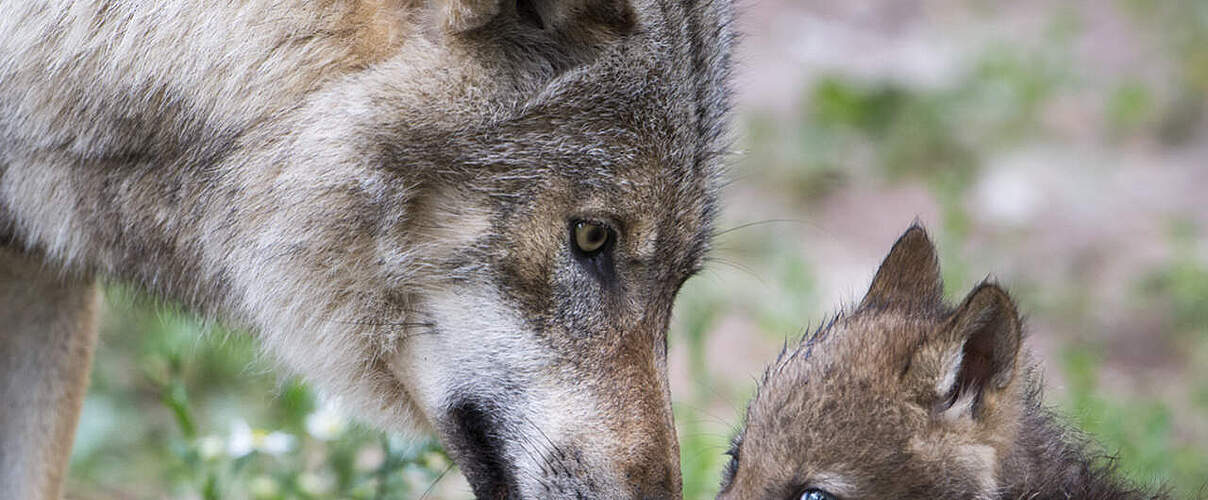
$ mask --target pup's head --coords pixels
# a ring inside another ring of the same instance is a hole
[[[942,287],[935,250],[923,229],[915,226],[899,239],[878,271],[870,289],[855,311],[837,318],[772,364],[748,409],[746,427],[735,441],[719,498],[807,500],[894,498],[989,499],[998,485],[997,471],[1016,435],[1024,398],[1019,362],[1020,321],[1009,295],[993,283],[977,286],[955,310],[942,303]]]
[[[709,244],[725,133],[729,39],[728,1],[633,3],[626,0],[525,1],[449,0],[433,13],[434,24],[410,42],[420,47],[320,96],[309,143],[325,146],[313,156],[343,162],[341,171],[324,162],[302,188],[338,202],[339,213],[319,214],[310,225],[302,214],[291,215],[310,232],[332,231],[341,244],[317,261],[324,279],[308,280],[338,290],[335,306],[314,303],[315,316],[340,318],[338,338],[357,338],[361,345],[299,354],[292,364],[336,364],[351,357],[361,360],[326,385],[365,409],[364,416],[395,428],[412,419],[433,428],[481,498],[679,498],[679,459],[666,376],[667,332],[673,300],[681,284],[698,268]],[[316,177],[337,186],[314,186]]]

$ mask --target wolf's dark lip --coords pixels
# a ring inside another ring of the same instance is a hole
[[[471,398],[461,400],[448,408],[446,430],[446,444],[471,485],[476,497],[480,499],[505,499],[520,498],[514,473],[506,457],[503,437],[498,433],[501,427],[498,421],[498,406],[494,403]]]

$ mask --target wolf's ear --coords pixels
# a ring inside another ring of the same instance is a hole
[[[445,30],[455,33],[463,33],[482,28],[498,18],[500,28],[511,29],[551,30],[566,33],[589,33],[610,32],[618,34],[629,32],[636,23],[636,15],[628,0],[438,0]]]
[[[876,273],[869,290],[860,304],[860,308],[869,307],[889,308],[898,307],[938,307],[942,301],[942,281],[935,247],[922,227],[915,223],[896,242]]]
[[[949,343],[941,368],[936,388],[940,403],[937,409],[945,413],[971,411],[975,418],[984,407],[993,403],[1000,391],[1006,388],[1014,378],[1022,336],[1020,322],[1014,303],[1003,289],[993,283],[983,283],[968,295],[960,307],[951,317],[938,337],[940,341]]]

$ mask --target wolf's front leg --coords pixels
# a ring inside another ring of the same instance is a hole
[[[60,496],[79,412],[86,389],[89,368],[96,337],[97,290],[93,280],[64,276],[58,267],[48,265],[41,259],[0,246],[0,498],[30,500],[56,499]]]

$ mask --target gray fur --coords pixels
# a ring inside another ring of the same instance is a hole
[[[666,379],[666,330],[674,295],[708,250],[727,129],[731,13],[729,1],[545,1],[445,0],[429,4],[407,0],[268,1],[129,0],[85,2],[8,0],[0,24],[0,235],[50,270],[86,283],[97,274],[128,282],[201,313],[252,329],[270,354],[376,424],[392,430],[435,429],[482,496],[679,497],[680,475]],[[610,281],[589,274],[568,247],[567,225],[579,217],[608,223],[618,232]],[[457,410],[491,424],[491,452],[475,449],[450,415]],[[543,431],[554,439],[532,455],[521,447]]]

